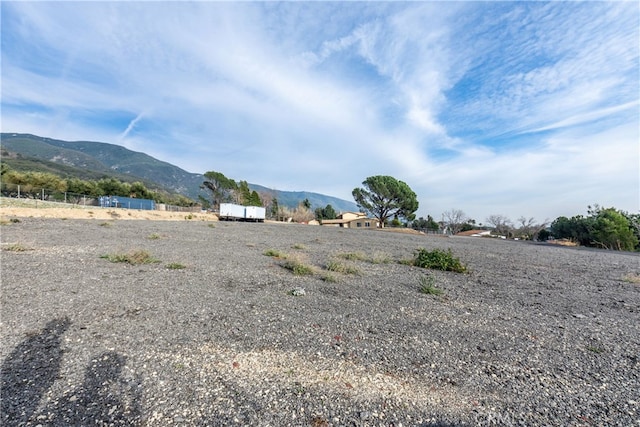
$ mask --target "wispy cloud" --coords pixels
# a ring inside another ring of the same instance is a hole
[[[490,213],[549,217],[574,214],[577,207],[599,202],[637,211],[638,181],[637,146],[639,84],[637,7],[630,3],[505,2],[479,3],[406,2],[400,3],[319,2],[315,3],[188,3],[102,2],[96,3],[2,2],[2,130],[70,139],[89,139],[118,143],[174,163],[194,173],[217,169],[232,177],[287,190],[311,190],[350,199],[351,190],[370,174],[390,174],[409,183],[422,200],[419,215],[434,215],[456,206],[481,219]]]

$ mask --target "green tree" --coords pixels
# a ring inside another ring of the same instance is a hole
[[[278,218],[279,206],[278,201],[276,197],[274,197],[272,198],[271,207],[271,217],[276,219]]]
[[[335,210],[332,206],[331,204],[327,204],[327,205],[323,210],[323,218],[326,219],[335,219],[337,218],[337,214]]]
[[[201,186],[211,191],[212,195],[212,205],[215,209],[219,209],[221,203],[225,201],[230,197],[231,191],[236,190],[238,186],[234,180],[226,177],[225,175],[220,172],[211,171],[204,173],[205,180]]]
[[[247,206],[251,204],[250,202],[251,196],[251,191],[248,185],[247,181],[242,180],[238,184],[236,192],[236,200],[239,204]]]
[[[337,215],[334,209],[331,204],[327,204],[325,208],[316,208],[314,212],[315,212],[315,216],[316,220],[321,221],[324,219],[328,220],[331,219],[336,219]]]
[[[302,207],[303,207],[308,210],[312,209],[311,208],[311,204],[307,197],[301,203]]]
[[[428,215],[426,219],[422,217],[413,221],[411,224],[411,228],[418,230],[428,230],[434,232],[440,230],[440,225],[435,221],[431,215]]]
[[[257,191],[253,190],[250,195],[249,201],[249,205],[252,206],[258,206],[262,207],[263,205],[262,199]]]
[[[130,187],[130,192],[129,197],[145,199],[152,199],[153,197],[151,191],[141,182],[137,181],[132,183]]]
[[[593,236],[593,243],[598,246],[608,249],[627,251],[634,251],[638,243],[638,239],[636,238],[629,222],[625,216],[613,208],[601,209],[596,216],[595,220]]]
[[[77,178],[68,178],[67,181],[67,191],[76,195],[98,196],[98,189],[97,185],[95,181],[87,181]]]
[[[119,196],[128,197],[130,193],[130,185],[122,182],[114,178],[105,178],[98,181],[97,184],[99,195],[110,196]]]
[[[390,176],[383,176],[380,175],[368,177],[363,183],[363,188],[355,188],[352,193],[353,197],[360,208],[368,212],[377,218],[383,227],[387,219],[394,216],[402,217],[410,221],[415,218],[415,212],[418,208],[418,201],[416,195],[407,184]]]
[[[588,216],[577,215],[571,218],[559,217],[551,225],[551,233],[556,238],[568,238],[584,246],[591,246],[615,250],[633,251],[639,249],[639,240],[635,223],[633,221],[634,217],[613,208],[602,208],[596,204],[594,207],[588,206]]]

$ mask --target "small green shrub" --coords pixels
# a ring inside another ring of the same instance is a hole
[[[294,249],[302,250],[306,248],[305,247],[303,244],[293,244],[295,245],[290,246]]]
[[[3,247],[3,250],[11,252],[23,252],[31,250],[33,250],[19,243],[14,243]]]
[[[277,250],[273,249],[268,249],[263,252],[263,254],[266,256],[277,258],[286,259],[287,257],[287,255]]]
[[[348,264],[333,260],[331,260],[326,264],[326,269],[329,271],[344,274],[359,275],[361,271],[357,268]]]
[[[211,223],[209,223],[208,226],[210,228],[215,228],[215,224]]]
[[[99,226],[104,227],[111,227],[113,224],[109,222],[103,222],[99,224]]]
[[[432,276],[421,276],[419,279],[419,289],[421,293],[430,295],[434,295],[438,296],[443,294],[443,290],[439,288],[435,287],[435,278]]]
[[[413,265],[418,267],[425,268],[462,273],[467,270],[458,258],[454,257],[450,249],[446,251],[438,249],[435,249],[431,251],[424,249],[419,249],[415,254]]]
[[[186,266],[180,263],[170,263],[165,266],[167,269],[174,270],[185,269],[186,267]]]
[[[320,279],[328,283],[337,283],[338,281],[337,277],[332,274],[329,273],[325,273],[320,276]]]
[[[392,258],[388,255],[384,253],[377,252],[371,257],[370,262],[373,264],[387,264],[392,262]]]
[[[314,268],[304,263],[300,260],[294,258],[290,258],[286,260],[280,265],[284,268],[289,270],[295,275],[303,276],[308,275],[314,275]]]
[[[364,253],[360,252],[350,252],[346,253],[340,253],[336,255],[339,259],[340,258],[351,261],[366,261],[367,257]]]
[[[100,257],[114,263],[127,263],[133,265],[147,264],[156,263],[160,262],[160,260],[153,258],[149,252],[144,250],[138,250],[123,254],[107,254]]]
[[[153,233],[146,237],[150,240],[157,240],[161,238],[161,236],[160,235],[156,233]]]

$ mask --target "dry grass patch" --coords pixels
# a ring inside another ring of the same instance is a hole
[[[361,252],[349,252],[345,253],[339,253],[335,255],[338,259],[339,258],[351,261],[366,261],[369,259],[365,253]]]
[[[622,280],[625,282],[635,284],[640,284],[640,274],[631,273],[622,277]]]
[[[131,265],[136,265],[158,263],[161,261],[152,256],[148,251],[144,250],[136,250],[128,253],[122,254],[110,254],[102,255],[101,258],[106,259],[114,263],[127,263]]]
[[[4,245],[2,249],[5,251],[14,252],[24,252],[29,251],[34,249],[27,247],[22,244],[18,243],[14,243],[5,246]]]
[[[360,275],[361,271],[356,267],[343,262],[338,261],[334,260],[330,260],[326,265],[326,270],[333,272],[344,274],[353,275]]]
[[[315,274],[315,268],[307,263],[304,257],[298,256],[288,256],[280,265],[284,268],[291,271],[295,275],[302,276],[311,275]]]
[[[170,263],[165,266],[165,268],[172,270],[176,270],[185,269],[187,268],[186,265],[179,263],[177,263],[173,262],[175,263]]]

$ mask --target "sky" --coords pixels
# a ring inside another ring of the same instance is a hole
[[[351,192],[370,176],[387,174],[406,183],[417,194],[420,206],[417,215],[439,219],[444,211],[461,210],[481,224],[491,214],[551,221],[559,216],[586,215],[588,205],[598,204],[631,212],[640,212],[640,3],[632,2],[47,2],[1,2],[1,132],[29,133],[58,139],[108,142],[145,153],[194,173],[219,171],[228,177],[280,190],[317,192],[353,201]]]

